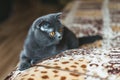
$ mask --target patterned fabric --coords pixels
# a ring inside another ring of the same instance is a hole
[[[64,17],[62,21],[69,29],[75,33],[77,37],[80,37],[92,35],[96,35],[98,34],[103,36],[103,40],[102,41],[98,41],[92,44],[84,45],[83,47],[91,48],[91,47],[95,48],[93,47],[105,48],[120,47],[120,15],[120,1],[118,0],[86,0],[77,0],[73,2],[72,2],[65,8],[63,17]]]

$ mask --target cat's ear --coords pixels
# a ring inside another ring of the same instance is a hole
[[[36,28],[39,29],[42,27],[47,28],[49,24],[47,21],[41,21],[40,23],[36,25]]]
[[[59,20],[62,14],[62,12],[58,12],[60,13],[56,13],[56,19],[58,19]]]
[[[42,31],[46,31],[49,27],[50,24],[46,21],[41,21],[43,22],[39,23],[40,24],[36,26],[36,28],[41,30]]]

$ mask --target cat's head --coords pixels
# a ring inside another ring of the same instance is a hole
[[[45,40],[49,39],[47,40],[51,41],[50,44],[56,44],[62,39],[63,31],[63,26],[60,21],[60,17],[61,13],[53,13],[55,14],[50,14],[40,17],[34,21],[33,26],[32,25],[33,30],[36,34],[35,35],[37,40],[38,38],[38,41],[41,37],[45,38]]]

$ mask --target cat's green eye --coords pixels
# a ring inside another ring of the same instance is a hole
[[[50,32],[50,36],[53,37],[55,34],[55,32]]]

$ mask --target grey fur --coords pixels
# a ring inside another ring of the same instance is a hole
[[[61,13],[53,13],[55,14],[51,14],[40,17],[34,21],[32,25],[29,30],[27,37],[25,41],[23,50],[20,55],[20,59],[19,70],[24,70],[31,67],[31,66],[35,64],[39,61],[45,58],[58,54],[63,51],[69,49],[78,48],[79,44],[78,40],[74,34],[69,30],[65,27],[63,26],[59,20],[59,15],[60,17]],[[41,31],[40,27],[42,26],[42,22],[45,22],[43,21],[50,23],[51,27],[51,28],[55,29],[55,32],[56,34],[54,38],[51,38],[48,34],[43,31]],[[63,32],[61,33],[57,31],[61,28],[63,28]],[[61,39],[60,37],[61,35]]]
[[[80,38],[76,38],[76,37],[71,31],[61,24],[60,20],[59,20],[61,13],[53,13],[55,14],[51,14],[40,17],[34,21],[32,25],[29,30],[27,37],[25,41],[23,50],[20,55],[20,63],[18,68],[20,69],[18,70],[24,70],[29,68],[33,65],[42,60],[51,56],[61,53],[63,51],[70,49],[78,48],[80,46],[87,43],[91,43],[97,40],[101,40],[102,38],[101,36],[97,35],[93,36],[89,36]],[[54,37],[51,37],[49,34],[52,30],[53,29],[55,33]],[[63,31],[61,32],[59,32],[59,28],[60,29],[63,28]],[[41,28],[42,26],[42,30]]]

